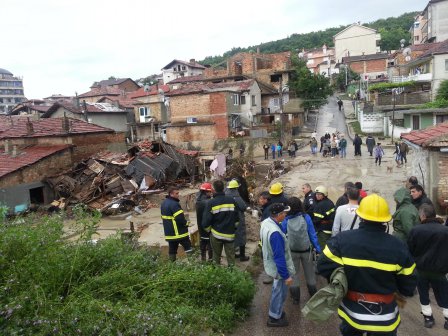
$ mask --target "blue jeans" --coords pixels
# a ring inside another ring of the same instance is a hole
[[[285,279],[274,279],[272,287],[272,291],[271,296],[269,308],[269,317],[276,319],[280,319],[283,311],[283,306],[287,295],[288,287],[285,283]]]
[[[346,157],[346,148],[342,148],[341,146],[340,151],[340,156],[341,158]]]

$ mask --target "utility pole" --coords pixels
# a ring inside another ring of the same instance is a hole
[[[392,91],[393,110],[392,113],[392,129],[391,140],[391,144],[394,144],[394,131],[395,113],[395,88],[393,88]]]
[[[283,96],[282,81],[282,77],[280,77],[279,88],[279,96],[280,114],[280,139],[283,140],[284,134],[284,130],[283,111]]]

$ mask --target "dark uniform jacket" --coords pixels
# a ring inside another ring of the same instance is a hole
[[[315,226],[316,232],[322,231],[326,231],[331,234],[332,230],[333,223],[335,215],[335,207],[333,202],[329,199],[326,196],[323,200],[317,201],[315,205],[312,219]]]
[[[329,240],[318,262],[318,270],[320,274],[328,278],[336,268],[343,266],[348,282],[348,290],[360,294],[377,294],[391,296],[394,292],[398,292],[405,296],[412,296],[417,282],[414,270],[416,265],[405,244],[397,238],[385,232],[383,224],[361,222],[359,229],[342,232]],[[346,323],[359,330],[377,332],[390,332],[396,329],[400,322],[400,317],[395,299],[388,303],[369,302],[363,300],[353,301],[345,297],[338,309],[338,314]]]
[[[423,204],[433,205],[432,201],[429,199],[425,193],[423,193],[420,197],[416,199],[412,199],[412,204],[418,209]]]
[[[265,214],[265,212],[268,216],[266,218],[270,216],[270,209],[273,203],[281,203],[285,205],[289,204],[288,203],[288,199],[287,196],[283,193],[280,194],[276,195],[272,195],[271,193],[271,199],[268,207],[263,210],[263,214]]]
[[[168,196],[162,203],[161,208],[161,214],[164,230],[165,240],[170,241],[176,241],[184,239],[189,236],[188,227],[188,223],[184,215],[184,212],[181,207],[178,199]]]
[[[206,202],[210,199],[205,192],[200,191],[197,196],[196,201],[195,208],[196,206],[196,212],[198,229],[200,234],[201,239],[209,239],[210,233],[205,230],[201,225],[202,221],[203,214],[205,209]]]
[[[304,201],[303,203],[305,212],[312,218],[313,216],[314,210],[314,206],[316,202],[315,195],[312,191],[309,191],[304,197]]]
[[[415,260],[418,270],[444,274],[448,273],[448,227],[444,226],[438,219],[433,218],[425,220],[425,223],[416,225],[410,232],[408,240],[409,249]]]
[[[203,216],[202,225],[205,230],[210,231],[215,238],[228,241],[234,241],[235,237],[236,225],[238,221],[238,214],[236,210],[236,205],[233,197],[227,196],[223,193],[216,193],[212,199],[207,202]]]

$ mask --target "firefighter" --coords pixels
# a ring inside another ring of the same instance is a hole
[[[364,198],[356,212],[361,219],[359,229],[343,231],[328,241],[323,253],[318,261],[318,272],[329,279],[335,268],[343,267],[347,278],[348,290],[338,309],[338,314],[342,321],[340,328],[342,335],[373,335],[378,333],[382,335],[396,335],[401,320],[395,297],[412,296],[417,282],[415,271],[415,264],[406,245],[402,241],[386,232],[387,224],[392,218],[386,200],[376,194],[372,194]]]
[[[317,233],[319,244],[324,249],[327,240],[331,237],[332,232],[332,228],[335,215],[335,206],[333,202],[328,197],[328,192],[326,187],[322,186],[318,186],[315,190],[315,195],[316,201],[313,212],[313,222],[315,226],[315,230]]]
[[[187,220],[179,203],[179,189],[175,187],[168,188],[168,194],[161,205],[161,214],[164,230],[165,239],[168,243],[169,247],[169,256],[170,260],[175,261],[179,244],[181,244],[187,254],[192,252],[191,240],[190,242],[188,227],[191,224]]]
[[[197,224],[200,237],[200,242],[201,260],[206,262],[206,256],[208,251],[208,256],[209,260],[212,260],[212,255],[213,255],[211,246],[210,241],[210,233],[206,231],[202,226],[202,218],[206,203],[212,197],[213,191],[211,183],[206,182],[206,183],[201,184],[199,193],[197,194],[195,207],[196,207]]]

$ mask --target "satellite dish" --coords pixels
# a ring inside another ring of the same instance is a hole
[[[405,59],[408,63],[411,59],[411,56],[405,56]]]
[[[404,47],[402,54],[405,56],[410,56],[411,54],[411,48],[407,47],[405,49]]]

